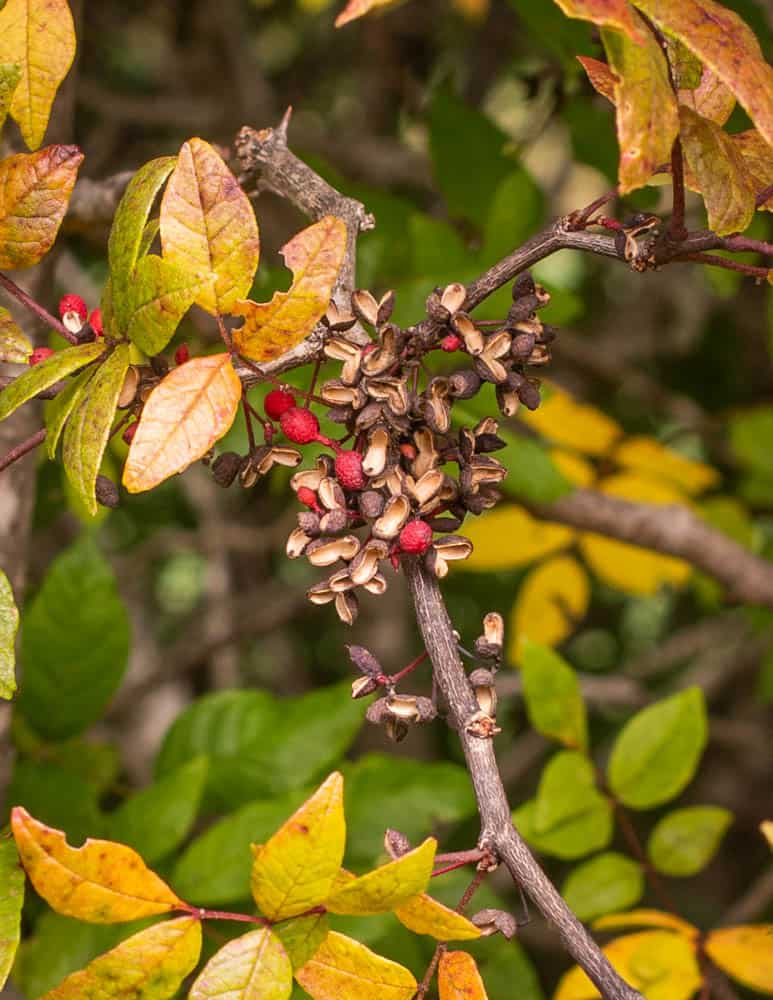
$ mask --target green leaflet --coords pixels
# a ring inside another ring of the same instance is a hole
[[[19,65],[15,63],[0,63],[0,128],[2,128],[8,113],[14,92],[18,84],[21,77],[21,69]]]
[[[532,725],[543,734],[558,740],[571,748],[587,750],[587,726],[585,706],[576,673],[559,654],[549,648],[525,639],[521,651],[521,672],[525,702]]]
[[[574,869],[563,884],[561,891],[563,897],[579,919],[589,921],[606,914],[630,908],[638,902],[644,890],[644,878],[641,866],[629,858],[616,852],[605,852],[590,859]]]
[[[10,583],[5,573],[0,569],[0,697],[10,699],[16,690],[15,667],[15,639],[19,622],[19,614]]]
[[[96,515],[98,507],[95,494],[95,483],[109,435],[119,396],[129,363],[129,343],[120,343],[102,364],[88,385],[65,428],[63,443],[63,462],[69,480],[91,514]]]
[[[157,354],[165,348],[171,339],[182,317],[193,303],[201,286],[200,281],[183,269],[155,255],[140,259],[122,305],[125,327],[122,331],[142,350],[149,355]]]
[[[50,357],[31,368],[0,392],[0,420],[4,419],[24,403],[78,369],[94,361],[106,351],[104,343],[96,342],[66,348],[56,352]]]
[[[4,987],[19,945],[21,913],[24,897],[25,874],[20,865],[15,842],[9,835],[0,838],[0,991]]]
[[[671,811],[659,821],[653,830],[648,841],[647,850],[650,860],[657,869],[667,875],[685,877],[695,875],[709,863],[716,852],[723,836],[733,819],[732,812],[717,806],[693,806]]]
[[[46,405],[44,409],[47,432],[46,441],[46,449],[50,459],[54,459],[61,434],[67,421],[73,410],[80,400],[86,387],[94,374],[94,369],[90,368],[82,372],[71,381],[65,389]]]

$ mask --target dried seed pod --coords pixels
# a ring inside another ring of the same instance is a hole
[[[428,550],[425,556],[425,564],[430,572],[432,572],[438,579],[442,579],[446,577],[448,573],[448,564],[438,553],[437,549],[432,545]]]
[[[163,355],[158,354],[150,357],[150,366],[155,374],[160,378],[165,377],[169,371],[169,364],[167,360]]]
[[[474,397],[480,389],[481,383],[481,377],[475,372],[469,369],[454,372],[448,376],[448,395],[455,399],[464,400]]]
[[[409,488],[419,505],[422,506],[431,500],[435,499],[444,483],[444,473],[439,469],[435,468],[428,471],[417,481]]]
[[[513,417],[517,412],[520,405],[520,399],[517,392],[499,384],[496,388],[496,395],[497,403],[502,414],[506,417]]]
[[[365,676],[356,678],[352,683],[351,688],[351,698],[358,699],[369,695],[376,691],[380,686],[374,678]]]
[[[435,436],[432,430],[426,426],[415,431],[413,437],[416,445],[417,453],[411,464],[411,470],[414,476],[419,478],[431,469],[436,467],[440,462],[440,456],[435,443]]]
[[[388,546],[383,542],[371,539],[352,560],[348,569],[353,583],[358,586],[367,584],[378,572],[379,562],[388,555]]]
[[[502,615],[497,612],[490,612],[485,615],[483,620],[484,638],[489,644],[498,646],[501,650],[504,642],[504,621]]]
[[[354,558],[360,547],[360,543],[356,536],[348,535],[330,541],[316,540],[310,543],[306,550],[306,555],[310,563],[316,567],[324,567],[332,565],[340,560],[348,561]]]
[[[356,322],[356,317],[353,315],[345,314],[332,300],[322,321],[328,326],[331,331],[340,332],[350,329]]]
[[[358,501],[359,509],[363,516],[369,520],[377,519],[382,513],[384,509],[385,501],[382,495],[378,492],[374,490],[368,490],[360,494]]]
[[[409,398],[404,379],[383,376],[378,378],[368,378],[365,383],[365,388],[369,396],[378,401],[384,402],[393,413],[399,415],[407,415],[409,408]]]
[[[346,502],[343,490],[339,483],[331,476],[325,476],[320,482],[317,491],[319,499],[323,506],[328,510],[332,510],[338,508],[345,508]]]
[[[494,719],[481,710],[478,710],[467,722],[464,729],[471,735],[481,739],[489,739],[501,732]]]
[[[483,434],[497,434],[499,427],[497,420],[492,417],[488,416],[483,418],[482,418],[473,430],[473,432],[476,438]]]
[[[478,668],[469,675],[469,681],[479,706],[484,713],[493,719],[496,717],[497,703],[497,695],[493,673],[485,668]]]
[[[476,453],[481,454],[490,453],[506,447],[506,442],[501,438],[496,435],[488,434],[478,436],[475,440],[475,447]]]
[[[324,352],[327,357],[344,362],[341,373],[341,382],[349,386],[353,385],[359,377],[359,371],[362,354],[361,348],[341,337],[332,337],[324,344]]]
[[[357,414],[355,421],[355,430],[358,432],[369,429],[376,424],[382,422],[387,418],[386,409],[380,402],[372,402],[366,404]]]
[[[390,325],[381,332],[379,343],[375,348],[363,357],[361,365],[362,372],[369,377],[375,377],[383,374],[398,361],[401,338],[399,328]]]
[[[326,416],[329,421],[340,425],[349,426],[353,416],[353,411],[351,407],[343,406],[337,406],[328,408]]]
[[[392,289],[384,293],[378,303],[377,321],[376,325],[380,327],[387,323],[391,316],[394,308],[395,300],[395,294]]]
[[[451,315],[455,314],[463,307],[467,294],[465,286],[457,282],[448,285],[444,288],[440,296],[440,303]]]
[[[427,298],[425,306],[428,317],[435,322],[443,325],[447,323],[450,318],[450,314],[448,309],[442,305],[440,291],[436,288]]]
[[[395,693],[387,696],[386,701],[389,714],[406,722],[414,723],[419,721],[418,699],[416,695],[400,694]]]
[[[302,460],[302,456],[301,452],[293,448],[281,446],[275,446],[270,449],[271,461],[271,465],[276,464],[292,468],[296,467]]]
[[[379,596],[383,595],[387,588],[387,579],[380,573],[376,573],[368,582],[363,585],[363,589],[372,594]]]
[[[306,591],[307,600],[316,605],[321,605],[329,603],[335,600],[337,594],[329,587],[327,579],[314,585]]]
[[[301,556],[304,552],[307,546],[313,539],[300,528],[296,528],[291,533],[288,538],[286,545],[286,554],[291,559],[295,559]]]
[[[408,732],[408,724],[402,720],[390,716],[386,721],[385,726],[385,733],[390,740],[396,743],[400,742],[404,739]]]
[[[384,842],[384,847],[387,854],[395,861],[412,850],[412,846],[408,838],[402,832],[389,828],[385,831]]]
[[[530,410],[536,410],[540,403],[540,396],[538,384],[531,380],[525,380],[518,390],[518,395],[521,402]]]
[[[95,485],[95,498],[98,504],[110,509],[118,508],[120,500],[118,488],[115,483],[106,476],[100,474],[96,476]]]
[[[320,529],[323,534],[337,534],[345,529],[349,523],[349,519],[345,510],[341,508],[336,508],[329,511],[320,518]]]
[[[336,594],[335,599],[335,609],[340,620],[345,624],[351,626],[356,619],[359,613],[359,603],[355,594],[351,591]]]
[[[474,489],[484,485],[495,485],[501,482],[507,475],[507,468],[496,459],[488,455],[482,455],[476,454],[472,459],[467,467],[471,476],[472,484]]]
[[[325,403],[332,407],[350,407],[354,409],[361,409],[367,401],[365,394],[359,386],[346,384],[341,380],[329,380],[320,387],[320,396]]]
[[[360,289],[353,292],[351,299],[352,309],[356,317],[362,322],[368,325],[375,327],[378,321],[378,304],[375,298],[369,291]]]
[[[395,538],[407,521],[411,511],[411,506],[406,496],[399,494],[391,497],[386,503],[383,514],[373,524],[373,534],[377,539],[391,540]]]
[[[297,519],[298,527],[312,538],[317,537],[320,533],[321,518],[318,514],[312,511],[304,511],[297,514]]]
[[[381,663],[378,660],[367,648],[357,645],[351,645],[347,644],[345,647],[352,663],[360,672],[366,675],[374,677],[383,675],[384,673]]]
[[[233,482],[237,475],[243,458],[235,452],[224,452],[213,462],[211,467],[214,481],[220,486],[225,488],[230,486]]]
[[[513,303],[508,312],[506,319],[506,326],[510,329],[514,329],[522,322],[531,319],[535,312],[540,306],[537,296],[533,294],[524,297]]]
[[[534,279],[529,271],[525,271],[514,280],[512,291],[512,299],[516,300],[528,295],[534,295],[536,290]]]
[[[528,359],[528,364],[533,367],[537,367],[544,366],[550,363],[551,359],[551,355],[547,346],[542,344],[537,344]]]
[[[429,698],[422,696],[418,696],[416,700],[417,704],[418,718],[418,723],[426,723],[434,720],[437,716],[437,709],[434,702]]]
[[[350,590],[355,586],[349,574],[349,567],[347,566],[333,573],[328,579],[328,584],[331,590],[337,594]]]
[[[330,475],[333,470],[333,462],[328,460],[328,456],[319,456],[313,469],[306,469],[294,474],[290,480],[290,487],[296,492],[302,488],[306,488],[316,492],[323,478]]]
[[[505,382],[508,375],[508,371],[501,362],[484,352],[474,359],[475,370],[482,380],[496,384],[501,384]]]
[[[390,439],[389,434],[383,426],[376,426],[369,433],[368,446],[363,457],[362,469],[365,475],[369,477],[380,475],[386,466]]]
[[[437,434],[446,434],[450,428],[450,404],[448,400],[448,381],[445,377],[439,376],[434,378],[428,383],[424,395],[424,402],[422,408],[422,415],[431,429]]]
[[[467,537],[456,535],[449,535],[435,540],[433,546],[445,561],[465,560],[471,555],[473,548],[472,544]]]
[[[490,936],[498,932],[502,934],[509,941],[517,935],[518,925],[513,915],[505,911],[497,909],[484,909],[475,914],[470,918],[472,923],[481,930],[482,936]]]
[[[459,447],[461,459],[465,462],[470,462],[476,453],[477,447],[477,439],[473,431],[467,427],[462,427],[459,432]]]
[[[459,313],[453,317],[451,324],[456,333],[461,336],[464,342],[465,348],[471,355],[476,356],[483,352],[485,345],[485,339],[483,333],[476,327],[471,319],[465,313]]]
[[[459,517],[426,517],[426,520],[434,532],[454,532],[461,526],[462,521]]]
[[[116,404],[119,409],[123,409],[127,408],[134,402],[140,382],[140,371],[137,365],[130,365],[126,372],[121,390]]]
[[[248,489],[255,485],[259,476],[257,469],[253,460],[253,456],[248,455],[243,458],[240,464],[239,473],[239,480],[242,487]]]
[[[520,332],[512,340],[510,353],[512,358],[519,363],[525,363],[531,355],[536,343],[536,335],[532,332]]]
[[[365,717],[367,721],[377,725],[382,725],[391,717],[391,713],[389,712],[387,698],[383,697],[371,703],[366,710]]]

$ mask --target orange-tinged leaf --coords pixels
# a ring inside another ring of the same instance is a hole
[[[615,450],[613,457],[618,464],[654,479],[664,479],[691,495],[700,493],[717,484],[719,480],[719,475],[716,470],[704,463],[686,458],[651,437],[641,436],[633,436],[625,439]]]
[[[691,566],[682,560],[592,533],[580,533],[579,544],[584,557],[592,569],[606,584],[630,594],[652,595],[663,585],[679,587],[686,583],[691,573]],[[624,472],[603,481],[598,488],[602,493],[638,502],[657,504],[684,504],[684,496],[674,487],[649,479],[637,473]]]
[[[266,927],[248,933],[230,941],[215,953],[195,980],[189,994],[189,1000],[287,1000],[292,991],[292,969],[289,958],[277,935]]]
[[[472,940],[481,936],[481,930],[463,915],[447,907],[427,894],[423,893],[412,898],[394,910],[395,915],[402,924],[415,933],[429,935],[441,941],[458,940]]]
[[[647,30],[636,14],[644,41],[639,43],[616,31],[602,29],[602,38],[610,66],[616,77],[613,87],[620,158],[619,167],[619,190],[623,194],[645,185],[661,164],[669,162],[673,142],[679,130],[679,118],[676,100],[670,83],[667,62],[660,46],[652,34]]]
[[[27,337],[16,324],[11,314],[7,309],[0,307],[0,363],[25,364],[32,351],[32,345]]]
[[[325,902],[330,892],[340,868],[344,852],[346,831],[343,807],[343,776],[334,771],[317,790],[256,853],[251,876],[252,893],[261,912],[271,920],[284,919],[301,913]]]
[[[12,827],[22,863],[36,891],[59,913],[93,923],[110,923],[127,921],[162,913],[185,905],[158,876],[146,867],[141,857],[132,848],[109,841],[88,839],[81,848],[72,848],[67,843],[63,832],[46,826],[33,818],[20,806],[12,810]]]
[[[315,1000],[403,1000],[411,1000],[417,988],[416,980],[408,969],[375,953],[357,941],[335,932],[331,932],[311,960],[295,973],[296,979],[303,989]]]
[[[731,141],[741,155],[753,189],[757,196],[773,183],[773,153],[770,147],[759,132],[755,128],[731,135]],[[773,194],[758,206],[759,210],[773,211]]]
[[[554,384],[550,384],[551,394],[535,411],[518,411],[520,415],[531,428],[555,443],[589,455],[604,455],[622,434],[622,428],[599,409],[591,405],[578,402],[567,392]]]
[[[336,18],[335,23],[335,27],[340,27],[349,22],[361,17],[378,8],[384,8],[396,5],[402,0],[349,0],[345,7]]]
[[[269,303],[258,304],[249,300],[239,300],[232,312],[245,317],[244,325],[233,333],[234,345],[240,354],[254,361],[267,361],[275,359],[303,340],[311,331],[328,307],[334,286],[345,256],[347,233],[345,222],[334,216],[326,216],[291,239],[281,250],[286,263],[293,273],[293,283],[288,292],[276,292]]]
[[[0,269],[17,269],[31,266],[39,262],[53,244],[65,213],[83,155],[76,146],[53,145],[33,153],[10,156],[0,162]]]
[[[615,89],[618,79],[608,64],[591,57],[577,56],[578,60],[585,70],[591,84],[598,93],[606,98],[612,103],[616,103]]]
[[[144,406],[137,431],[132,441],[123,476],[123,482],[129,492],[135,493],[151,489],[171,476],[182,471],[205,454],[230,428],[235,418],[241,397],[241,384],[228,354],[217,354],[193,359],[173,369],[152,392]]]
[[[59,86],[71,66],[76,51],[76,40],[72,16],[66,0],[8,0],[0,14],[0,62],[16,62],[20,67],[21,75],[11,100],[10,114],[17,122],[25,142],[30,149],[37,149],[44,137],[52,104]]]
[[[160,231],[164,258],[193,273],[202,284],[196,302],[212,315],[230,313],[236,301],[245,297],[249,292],[259,259],[259,239],[257,222],[249,199],[222,159],[210,144],[199,138],[192,138],[182,146],[173,172],[167,184],[161,204]]]
[[[486,572],[521,567],[563,548],[570,544],[575,534],[572,528],[540,521],[534,518],[523,508],[513,504],[492,511],[484,518],[477,519],[466,525],[463,534],[472,541],[474,548],[471,557],[460,564],[461,569]]]
[[[667,34],[674,35],[723,81],[734,94],[768,142],[773,145],[773,68],[766,63],[754,33],[738,15],[724,6],[711,0],[634,0],[636,6]]]
[[[680,88],[678,94],[679,103],[688,107],[693,111],[714,122],[719,125],[723,125],[731,115],[736,103],[734,94],[709,67],[703,65],[700,81],[696,88]]]
[[[740,148],[721,127],[683,106],[680,110],[682,147],[689,176],[687,185],[701,192],[707,210],[709,226],[720,236],[747,229],[755,212],[755,189]]]
[[[696,938],[699,934],[698,928],[678,916],[659,910],[642,908],[625,912],[606,915],[597,919],[593,924],[594,929],[605,930],[621,927],[648,927],[674,931],[685,936],[690,939]]]
[[[744,925],[718,929],[710,932],[706,937],[705,950],[714,963],[746,987],[764,993],[773,994],[773,923],[755,925]]]
[[[587,574],[574,557],[559,555],[547,560],[532,570],[521,585],[511,616],[509,657],[513,662],[518,660],[521,643],[525,637],[547,646],[557,645],[571,633],[587,611],[590,598],[590,588]]]
[[[644,34],[640,20],[636,16],[628,0],[554,0],[566,16],[589,21],[603,28],[610,28],[621,32],[634,41],[640,43],[644,41]]]
[[[440,959],[438,970],[438,987],[440,1000],[489,1000],[475,960],[469,953],[461,951],[444,952]]]
[[[432,872],[437,843],[434,838],[428,838],[423,844],[397,859],[362,876],[335,887],[325,902],[326,908],[332,913],[356,915],[365,915],[386,912],[394,909],[425,890]]]
[[[82,970],[69,975],[59,986],[45,994],[42,1000],[145,1000],[166,1000],[176,994],[183,981],[196,965],[200,956],[202,937],[200,920],[192,917],[182,917],[153,925],[126,939],[113,949],[98,957]]]

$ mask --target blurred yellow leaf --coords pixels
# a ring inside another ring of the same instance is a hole
[[[0,12],[0,63],[16,63],[20,67],[21,75],[10,104],[10,114],[18,124],[24,141],[30,149],[37,149],[43,139],[47,127],[52,104],[59,86],[71,66],[76,51],[76,40],[72,16],[66,0],[8,0]]]
[[[228,353],[196,358],[174,368],[153,390],[144,406],[137,431],[132,441],[123,476],[123,482],[128,491],[134,493],[151,489],[171,476],[182,471],[205,454],[232,426],[241,398],[241,385]]]
[[[549,453],[552,460],[564,477],[575,486],[582,487],[589,487],[595,480],[596,474],[592,465],[583,458],[570,451],[554,448]]]
[[[186,976],[192,971],[199,959],[202,941],[201,922],[193,917],[182,917],[177,919],[160,922],[133,935],[108,952],[97,957],[82,970],[72,973],[57,987],[45,994],[43,1000],[148,1000],[163,1000],[176,994]]]
[[[605,455],[622,433],[620,426],[596,407],[576,402],[569,393],[555,385],[551,385],[551,394],[535,411],[526,411],[522,408],[519,413],[529,426],[548,439],[558,444],[589,455]]]
[[[285,1000],[290,997],[292,990],[292,967],[288,956],[280,940],[270,928],[264,927],[250,932],[230,941],[216,952],[196,978],[188,995],[189,1000]]]
[[[356,19],[378,8],[384,8],[396,5],[402,0],[350,0],[335,20],[335,26],[340,27],[347,23]]]
[[[602,949],[613,966],[631,986],[641,991],[647,1000],[688,1000],[702,984],[702,977],[697,962],[693,945],[685,937],[665,931],[646,931],[616,939]],[[600,995],[583,970],[576,966],[563,976],[554,995],[554,1000],[593,1000]]]
[[[466,525],[463,533],[472,541],[474,549],[470,558],[459,565],[463,569],[483,572],[518,568],[569,545],[575,534],[573,529],[560,525],[540,521],[534,518],[524,509],[516,505],[509,505],[487,513],[485,517],[477,519]]]
[[[438,987],[440,1000],[489,1000],[475,960],[472,955],[462,951],[443,952],[440,958],[438,970]]]
[[[195,301],[212,315],[230,313],[237,300],[245,297],[249,292],[258,263],[260,246],[257,222],[249,199],[220,156],[210,144],[197,137],[183,144],[165,190],[160,209],[160,232],[164,258],[196,276],[203,285]]]
[[[760,830],[773,850],[773,820],[765,820],[760,825]]]
[[[312,795],[255,854],[251,877],[252,893],[261,912],[272,921],[294,916],[325,902],[333,886],[343,858],[346,831],[343,807],[343,776],[338,772],[333,772]]]
[[[423,893],[412,898],[394,910],[395,916],[409,929],[418,934],[430,935],[441,941],[458,940],[472,940],[481,936],[481,931],[463,915],[447,907],[427,894]]]
[[[27,337],[16,324],[10,312],[5,307],[0,307],[0,363],[25,364],[32,351],[32,345]]]
[[[656,479],[665,479],[690,495],[700,493],[717,484],[720,478],[715,469],[701,462],[686,458],[651,437],[641,436],[627,437],[614,451],[613,458],[619,464],[627,468]]]
[[[685,561],[592,533],[582,533],[579,537],[580,548],[590,567],[603,582],[629,594],[650,595],[666,584],[678,587],[685,584],[691,573],[691,566]],[[598,488],[602,493],[638,502],[657,504],[684,504],[684,498],[675,488],[656,482],[633,473],[621,473],[602,482]]]
[[[110,923],[128,921],[169,911],[184,905],[166,884],[145,865],[141,857],[128,846],[104,840],[88,839],[81,848],[75,849],[67,844],[64,833],[38,822],[20,806],[12,810],[12,827],[22,863],[36,891],[59,913],[93,923]]]
[[[0,269],[19,269],[34,265],[46,254],[53,244],[65,213],[83,155],[76,146],[53,145],[31,154],[16,154],[0,161]]]
[[[622,32],[634,41],[643,42],[643,38],[641,24],[627,0],[554,0],[566,16],[589,21],[600,27],[607,27]]]
[[[330,932],[311,960],[296,972],[296,978],[301,987],[316,1000],[398,1000],[411,1000],[417,988],[416,980],[409,970],[375,953],[357,941],[335,932]]]
[[[705,944],[705,950],[714,963],[731,976],[748,988],[773,995],[773,923],[757,925],[746,925],[723,928],[709,932]]]
[[[557,556],[549,559],[531,571],[521,586],[511,616],[510,647],[509,654],[512,661],[518,661],[521,641],[526,637],[547,646],[557,645],[573,631],[577,623],[586,613],[590,597],[590,589],[587,574],[575,558],[568,556]]]
[[[360,877],[346,881],[335,887],[325,902],[326,907],[331,913],[358,915],[376,914],[395,909],[426,889],[432,872],[437,843],[434,838],[428,838],[423,844],[402,856]]]
[[[652,927],[671,930],[675,931],[691,939],[696,938],[700,933],[695,926],[675,915],[659,910],[642,908],[620,913],[606,915],[593,922],[594,929],[604,930],[621,927]]]
[[[466,18],[473,21],[480,21],[487,15],[490,9],[490,0],[452,0],[454,8]]]
[[[281,249],[286,263],[293,273],[293,283],[288,292],[275,292],[271,302],[261,304],[241,298],[232,309],[234,315],[246,317],[243,326],[233,332],[233,341],[238,353],[256,362],[273,360],[303,340],[326,311],[345,255],[347,236],[346,223],[334,216],[328,216],[297,234]]]

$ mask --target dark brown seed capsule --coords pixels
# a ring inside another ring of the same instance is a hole
[[[119,506],[119,492],[115,483],[107,477],[103,475],[96,476],[95,491],[95,496],[98,503],[105,507],[113,509]]]
[[[234,452],[224,452],[215,459],[211,466],[213,477],[216,483],[220,486],[225,488],[230,486],[233,482],[239,470],[242,461],[242,457]]]

